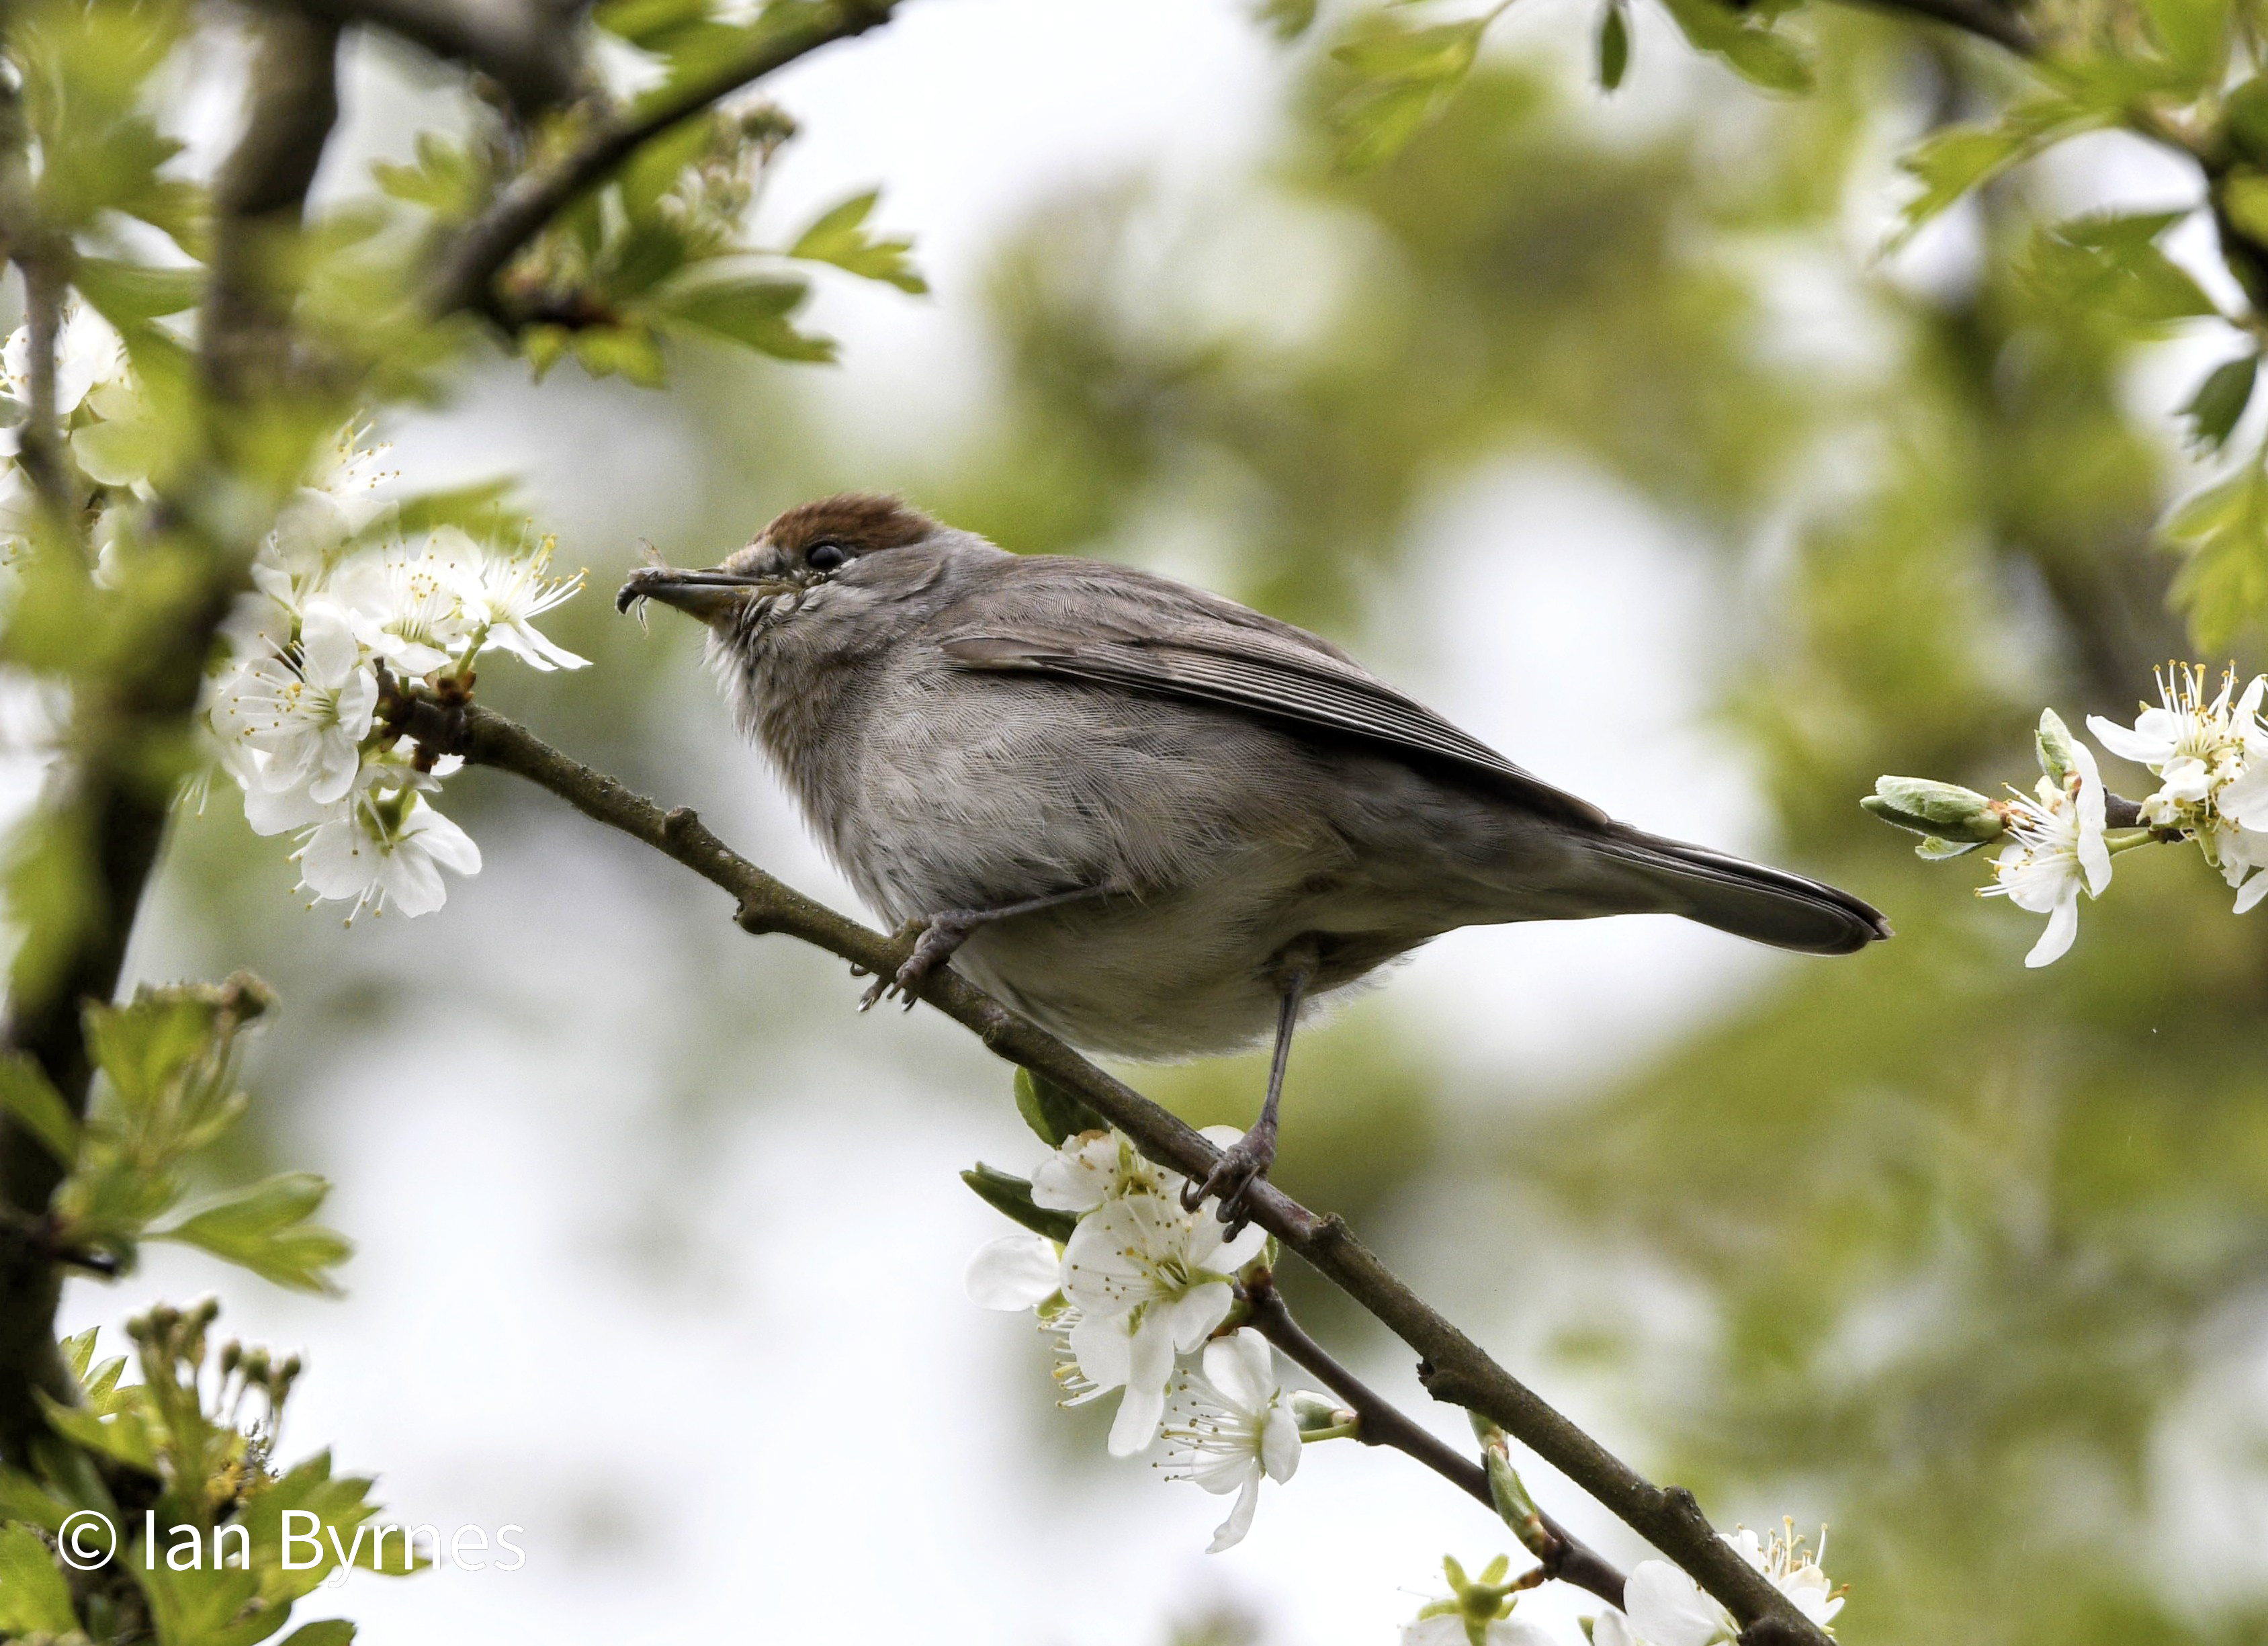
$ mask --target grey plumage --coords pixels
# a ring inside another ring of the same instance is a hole
[[[1229,1051],[1268,1034],[1296,969],[1309,999],[1342,988],[1439,934],[1467,925],[1666,912],[1786,948],[1839,955],[1889,934],[1867,904],[1818,882],[1635,830],[1526,771],[1366,672],[1329,643],[1215,595],[1121,566],[1013,555],[884,499],[842,497],[791,510],[712,574],[635,572],[622,599],[658,598],[700,615],[740,723],[770,756],[831,856],[874,908],[894,923],[990,909],[1052,894],[1091,894],[1002,920],[969,922],[952,962],[978,984],[1074,1044],[1097,1052],[1159,1059]]]

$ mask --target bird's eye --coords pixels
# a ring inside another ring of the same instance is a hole
[[[822,572],[834,570],[844,565],[849,557],[846,550],[841,545],[832,543],[821,543],[812,547],[806,553],[807,563],[813,569]]]

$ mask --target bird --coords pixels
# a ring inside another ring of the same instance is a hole
[[[739,728],[763,751],[829,858],[909,947],[895,975],[877,977],[863,1004],[917,993],[943,964],[1081,1051],[1145,1062],[1238,1052],[1273,1037],[1268,1081],[1256,1123],[1183,1197],[1241,1229],[1251,1187],[1272,1165],[1292,1037],[1308,1008],[1440,934],[1467,926],[1665,912],[1786,950],[1852,954],[1892,934],[1881,913],[1854,896],[1807,877],[1642,831],[1534,775],[1369,672],[1329,640],[1196,587],[1116,563],[1010,552],[887,495],[845,492],[788,508],[714,568],[637,567],[620,587],[617,610],[654,601],[698,619]]]

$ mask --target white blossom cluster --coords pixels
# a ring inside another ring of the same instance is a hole
[[[2176,840],[2193,842],[2235,892],[2235,911],[2243,914],[2268,896],[2268,726],[2260,717],[2268,676],[2256,676],[2240,690],[2234,671],[2225,672],[2215,692],[2203,666],[2177,663],[2158,675],[2159,704],[2144,706],[2132,727],[2092,715],[2087,725],[2105,750],[2148,769],[2157,784],[2121,828],[2110,826],[2107,789],[2094,753],[2051,712],[2043,714],[2037,741],[2043,775],[2035,792],[1996,801],[1951,785],[1886,777],[1866,803],[1885,819],[1929,836],[1919,849],[1926,858],[1955,857],[1992,840],[2006,840],[1993,864],[1994,883],[1981,889],[2049,919],[2047,927],[2026,959],[2029,967],[2048,965],[2068,951],[2076,937],[2080,897],[2099,898],[2111,883],[2114,856],[2136,846]]]
[[[476,659],[507,653],[541,671],[585,666],[534,627],[534,620],[580,590],[583,576],[553,577],[548,536],[502,549],[448,526],[410,543],[395,529],[399,507],[385,497],[384,450],[364,447],[362,428],[350,424],[322,454],[261,545],[252,572],[257,590],[240,602],[225,631],[230,655],[210,693],[207,720],[217,742],[217,762],[243,788],[247,819],[259,834],[294,836],[301,889],[321,899],[415,917],[440,908],[447,895],[441,871],[471,875],[482,866],[477,845],[428,801],[454,762],[421,763],[379,717],[379,671],[468,691]],[[151,498],[150,463],[159,445],[121,336],[97,312],[73,299],[60,316],[55,351],[55,415],[72,461],[92,484],[91,536],[106,577],[126,512]],[[15,550],[32,529],[38,501],[17,457],[16,430],[0,431],[0,548]],[[0,348],[0,386],[20,402],[29,401],[27,329],[20,328]]]
[[[1660,1560],[1639,1561],[1628,1576],[1623,1609],[1610,1608],[1585,1622],[1589,1646],[1728,1646],[1738,1640],[1741,1629],[1729,1613],[1681,1568]],[[1472,1583],[1454,1560],[1444,1562],[1454,1592],[1428,1603],[1402,1632],[1402,1646],[1586,1646],[1582,1635],[1563,1636],[1550,1628],[1515,1614],[1519,1584],[1502,1581],[1508,1563],[1500,1559]],[[1762,1539],[1744,1527],[1725,1539],[1750,1566],[1765,1576],[1806,1620],[1826,1630],[1845,1603],[1842,1591],[1832,1587],[1821,1568],[1824,1535],[1818,1554],[1786,1523],[1782,1532]]]
[[[393,906],[411,918],[439,909],[446,897],[441,870],[471,875],[482,867],[477,845],[427,801],[457,762],[423,763],[379,713],[380,674],[468,690],[476,659],[505,653],[541,671],[583,667],[585,661],[538,632],[532,621],[580,590],[582,576],[552,577],[549,537],[500,550],[453,526],[438,528],[414,543],[383,530],[387,506],[378,499],[379,452],[364,449],[350,428],[321,469],[288,505],[253,567],[256,591],[241,604],[227,631],[233,654],[214,686],[209,720],[220,744],[220,764],[243,788],[247,819],[257,833],[294,835],[303,889],[359,911]]]
[[[132,374],[122,340],[114,328],[94,310],[72,298],[60,315],[55,350],[55,413],[73,461],[93,485],[92,540],[107,568],[121,519],[118,505],[150,496],[149,456],[153,448],[147,407]],[[21,424],[0,429],[0,549],[11,559],[32,528],[39,506],[34,488],[18,460]],[[31,402],[29,328],[18,327],[0,347],[0,387],[20,408]]]
[[[980,1306],[1007,1310],[1033,1310],[1057,1346],[1064,1405],[1076,1405],[1123,1390],[1108,1444],[1114,1456],[1133,1457],[1164,1437],[1166,1474],[1237,1500],[1210,1545],[1214,1553],[1241,1541],[1251,1524],[1262,1477],[1285,1482],[1297,1468],[1302,1442],[1293,1397],[1277,1382],[1269,1343],[1248,1327],[1213,1339],[1231,1312],[1235,1274],[1262,1256],[1267,1236],[1253,1226],[1229,1238],[1208,1206],[1193,1214],[1182,1207],[1182,1177],[1146,1161],[1116,1131],[1088,1131],[1069,1138],[1032,1174],[1031,1198],[1036,1205],[1078,1219],[1064,1244],[1032,1234],[1005,1236],[979,1248],[967,1269],[968,1294]],[[1225,1146],[1239,1136],[1232,1128],[1210,1128],[1204,1135]],[[1182,1356],[1197,1356],[1196,1367],[1176,1366]]]

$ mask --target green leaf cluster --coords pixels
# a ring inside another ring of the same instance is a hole
[[[374,1571],[402,1575],[425,1563],[363,1534],[377,1510],[367,1479],[335,1476],[327,1452],[284,1466],[273,1453],[299,1362],[209,1337],[219,1307],[210,1299],[183,1310],[161,1304],[129,1324],[140,1380],[125,1382],[126,1355],[95,1362],[96,1334],[91,1331],[61,1346],[74,1384],[72,1399],[43,1401],[55,1437],[36,1448],[28,1467],[0,1467],[0,1634],[152,1639],[160,1646],[253,1646],[284,1631],[295,1605],[344,1562]],[[115,1561],[86,1576],[75,1594],[49,1544],[75,1515],[100,1514],[118,1534]],[[343,1646],[353,1626],[328,1620],[292,1632],[286,1646]],[[284,1568],[286,1514],[294,1534],[295,1568]]]
[[[166,1221],[187,1196],[189,1164],[241,1120],[248,1101],[234,1081],[239,1035],[273,1004],[263,985],[242,975],[223,985],[145,988],[123,1007],[90,1006],[85,1013],[85,1038],[103,1078],[92,1111],[82,1126],[35,1065],[19,1057],[0,1061],[0,1107],[53,1154],[67,1171],[50,1204],[55,1240],[67,1253],[129,1268],[142,1241],[156,1239],[195,1245],[289,1288],[334,1291],[331,1272],[352,1252],[344,1237],[313,1221],[329,1185],[313,1174],[289,1173],[217,1196],[184,1217]]]

